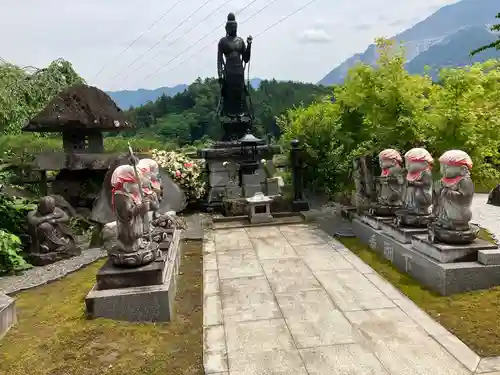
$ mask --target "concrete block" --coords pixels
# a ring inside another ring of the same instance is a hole
[[[379,230],[376,230],[357,219],[353,219],[353,230],[357,237],[366,244],[375,252],[389,260],[393,265],[401,271],[407,273],[424,285],[442,295],[448,295],[470,291],[490,288],[500,285],[500,265],[485,265],[475,262],[442,263],[412,248],[411,244],[402,244]]]
[[[381,223],[389,223],[393,221],[395,219],[392,217],[378,217],[367,215],[362,215],[358,217],[362,222],[368,225],[374,229],[381,229],[380,226]]]
[[[478,253],[478,262],[484,265],[500,265],[500,249],[490,249],[488,250],[479,250]]]
[[[16,324],[17,320],[16,308],[14,299],[0,292],[0,340],[5,335],[14,324]]]

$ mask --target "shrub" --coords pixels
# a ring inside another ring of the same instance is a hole
[[[0,230],[0,274],[9,273],[25,269],[30,268],[30,265],[25,261],[21,255],[22,250],[21,247],[21,241],[19,237],[15,235],[4,230]]]
[[[152,157],[185,192],[188,200],[192,201],[200,199],[205,195],[205,184],[203,170],[204,161],[191,159],[185,155],[177,152],[154,149],[152,152]]]

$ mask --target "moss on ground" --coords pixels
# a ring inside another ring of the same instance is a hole
[[[111,375],[199,375],[203,374],[202,349],[202,243],[188,242],[183,245],[181,268],[176,299],[176,317],[171,324],[142,324],[112,321],[104,319],[86,320],[84,316],[84,298],[94,283],[96,272],[104,261],[100,261],[57,282],[21,293],[16,296],[19,322],[0,342],[0,374],[19,375],[67,375],[71,374],[86,375],[104,374]]]
[[[500,356],[500,326],[499,322],[500,300],[500,287],[487,290],[471,292],[444,297],[430,291],[422,286],[414,279],[406,274],[400,272],[388,261],[372,251],[357,238],[340,238],[339,240],[348,248],[431,316],[459,338],[478,354],[482,356]],[[488,236],[487,231],[482,231],[482,235],[485,240]]]

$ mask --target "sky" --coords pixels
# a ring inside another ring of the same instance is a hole
[[[410,27],[429,16],[442,6],[456,2],[456,0],[424,0],[414,1],[390,0],[145,0],[0,0],[0,57],[17,65],[41,68],[58,58],[70,61],[77,72],[91,85],[107,90],[133,90],[141,88],[151,89],[179,84],[188,84],[198,77],[216,76],[217,41],[225,34],[224,23],[229,12],[235,12],[238,23],[238,34],[245,40],[248,35],[254,36],[249,76],[269,79],[317,82],[340,63],[355,53],[363,52],[376,37],[390,37]],[[308,6],[274,26],[273,24],[310,2]]]

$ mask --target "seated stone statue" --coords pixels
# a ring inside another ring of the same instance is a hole
[[[393,149],[385,149],[379,153],[379,163],[382,171],[381,175],[378,179],[379,187],[377,197],[377,203],[373,205],[370,210],[370,215],[383,216],[392,216],[402,205],[402,190],[404,181],[403,170],[401,166],[402,158],[399,152]]]
[[[432,167],[433,159],[429,152],[422,148],[413,148],[404,155],[405,165],[407,171],[404,192],[403,209],[396,212],[396,222],[397,226],[404,225],[415,227],[427,227],[431,219],[432,191]]]
[[[56,202],[54,198],[50,196],[45,196],[40,199],[37,209],[28,213],[28,226],[31,239],[30,252],[31,262],[36,265],[40,265],[49,264],[62,259],[71,257],[80,254],[81,250],[76,245],[74,235],[67,225],[70,219],[68,215],[61,209],[56,206]]]
[[[472,161],[469,155],[463,151],[459,150],[449,150],[442,155],[439,160],[442,177],[434,186],[434,203],[433,212],[434,220],[429,226],[429,239],[433,242],[436,240],[446,243],[453,244],[459,244],[470,243],[476,239],[479,231],[478,227],[469,223],[472,217],[471,206],[474,193],[474,186],[470,176],[470,171],[473,165]]]
[[[116,168],[111,178],[112,192],[112,205],[116,218],[116,227],[117,239],[108,250],[108,254],[113,263],[118,266],[129,267],[134,267],[144,265],[152,262],[156,259],[158,252],[158,245],[147,241],[143,238],[144,230],[144,217],[150,210],[150,206],[149,201],[143,201],[141,197],[141,175],[137,178],[133,167],[129,165],[123,165]]]

